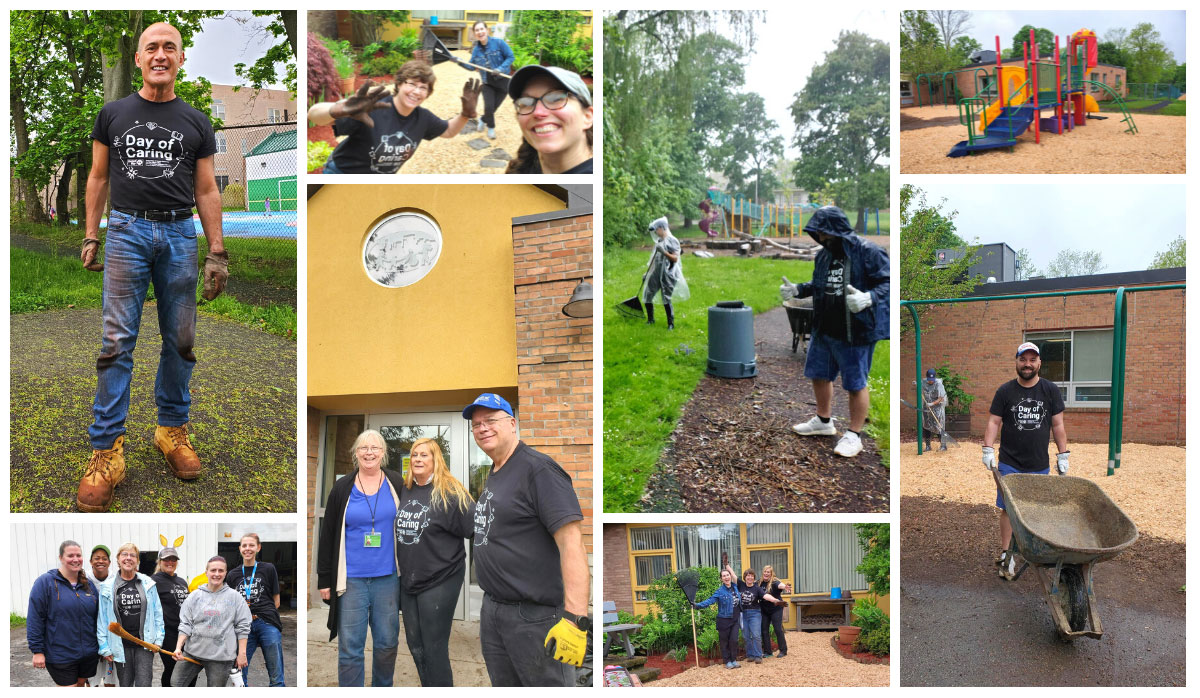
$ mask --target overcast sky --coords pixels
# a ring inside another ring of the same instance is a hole
[[[193,37],[194,45],[187,49],[185,68],[187,78],[204,77],[214,84],[235,85],[241,83],[234,72],[234,63],[252,64],[266,52],[277,40],[273,35],[254,34],[253,27],[265,27],[270,17],[251,17],[248,11],[230,11],[224,18],[203,20],[201,32]],[[286,66],[277,63],[276,72],[281,78],[286,75]],[[248,24],[239,23],[232,17],[251,18]],[[283,89],[284,85],[280,82],[265,86],[274,89]]]
[[[1185,12],[1144,10],[1132,11],[971,11],[972,20],[967,34],[978,41],[985,50],[995,50],[995,36],[1000,36],[1001,49],[1010,47],[1015,34],[1025,25],[1048,29],[1059,35],[1061,44],[1074,32],[1084,28],[1092,30],[1101,40],[1110,29],[1119,28],[1130,29],[1142,22],[1151,22],[1159,32],[1165,45],[1172,53],[1177,64],[1186,62]]]
[[[982,181],[975,177],[936,177],[910,181],[925,192],[928,203],[935,204],[943,197],[947,199],[943,212],[958,211],[955,221],[958,234],[967,241],[983,244],[1006,243],[1015,250],[1029,249],[1034,265],[1043,270],[1062,249],[1099,250],[1106,265],[1104,273],[1143,270],[1150,265],[1155,254],[1165,250],[1170,242],[1185,232],[1185,185],[1164,182],[1156,177],[1060,176],[1047,183],[1025,184],[999,182],[994,178]]]

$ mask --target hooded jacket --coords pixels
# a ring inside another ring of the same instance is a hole
[[[186,654],[197,659],[212,661],[228,661],[237,657],[239,640],[249,637],[252,620],[251,612],[243,596],[231,587],[224,585],[214,592],[204,583],[189,595],[180,608],[179,635],[189,637],[183,647]]]
[[[73,587],[56,567],[38,577],[33,584],[29,597],[26,631],[29,650],[34,654],[44,654],[48,663],[67,664],[96,656],[98,652],[96,629],[99,595],[94,585],[81,574],[81,584]]]
[[[849,313],[848,307],[847,337],[836,338],[854,345],[862,345],[890,338],[889,300],[890,288],[890,264],[888,254],[883,249],[855,234],[845,214],[836,206],[826,206],[819,209],[804,227],[804,232],[816,232],[838,238],[845,256],[848,273],[844,278],[847,285],[854,286],[857,290],[870,293],[873,301],[871,306],[857,313]],[[814,307],[819,307],[826,290],[825,286],[830,266],[834,255],[823,245],[815,260],[812,281],[796,285],[798,298],[814,296]]]
[[[109,630],[109,625],[117,620],[114,610],[114,583],[122,579],[119,572],[110,575],[101,587],[98,620],[95,628],[99,644],[98,653],[102,656],[111,655],[114,661],[121,663],[125,662],[122,638],[116,633]],[[155,582],[148,576],[139,572],[135,575],[141,580],[146,601],[141,639],[151,644],[160,645],[164,641],[165,629],[162,608]]]

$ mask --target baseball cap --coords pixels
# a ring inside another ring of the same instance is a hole
[[[936,370],[931,368],[926,371],[926,379],[932,379],[936,378]]]
[[[175,548],[173,547],[166,547],[159,551],[158,557],[159,561],[173,557],[177,559],[180,557]]]
[[[563,88],[578,97],[584,106],[590,106],[592,101],[590,92],[580,76],[576,73],[559,67],[550,66],[528,65],[517,70],[510,80],[508,92],[510,97],[515,100],[521,96],[524,88],[531,78],[543,75],[550,77],[561,84]]]
[[[111,558],[111,552],[107,546],[103,545],[95,545],[91,550],[89,554],[89,559],[97,550],[101,550],[105,552],[107,556]]]
[[[476,398],[474,402],[466,407],[462,411],[462,415],[464,419],[470,419],[473,412],[476,407],[482,407],[501,410],[514,417],[511,405],[502,397],[493,393],[483,393]]]
[[[1032,350],[1040,356],[1040,352],[1036,344],[1029,342],[1025,342],[1020,345],[1017,350],[1016,355],[1018,358],[1026,351]]]

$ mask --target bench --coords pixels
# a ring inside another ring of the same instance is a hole
[[[643,625],[630,623],[619,623],[615,602],[606,600],[603,605],[603,632],[608,634],[608,644],[618,639],[623,645],[627,656],[632,657],[634,653],[630,635],[640,629]],[[608,646],[604,648],[607,655]]]
[[[820,623],[805,624],[803,611],[805,607],[820,605],[841,605],[843,615],[843,625],[851,625],[851,607],[854,603],[854,599],[835,599],[828,597],[810,597],[792,596],[788,602],[795,607],[797,622],[796,630],[813,630],[836,629],[839,625]]]

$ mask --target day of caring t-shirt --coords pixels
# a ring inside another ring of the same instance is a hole
[[[451,499],[449,509],[433,500],[433,484],[418,485],[414,482],[412,488],[406,487],[401,494],[402,503],[395,519],[395,538],[398,568],[404,590],[410,594],[416,594],[433,587],[461,571],[465,563],[465,539],[473,537],[473,503],[468,500],[462,509]]]
[[[231,569],[226,578],[226,584],[236,590],[245,600],[249,595],[249,607],[253,615],[282,630],[282,623],[274,602],[274,596],[280,593],[278,573],[273,564],[259,561],[257,566],[238,565]]]
[[[411,158],[422,140],[431,140],[441,136],[449,126],[448,122],[439,118],[423,107],[417,107],[407,116],[403,116],[395,109],[391,96],[380,102],[388,103],[388,108],[374,110],[369,113],[374,124],[373,128],[351,117],[341,117],[334,122],[334,133],[339,136],[348,136],[334,150],[332,157],[337,168],[347,174],[394,174]]]
[[[990,408],[990,413],[1001,417],[1002,423],[1000,438],[999,461],[1023,472],[1045,471],[1049,466],[1048,446],[1051,434],[1052,417],[1064,411],[1064,404],[1059,388],[1051,381],[1041,378],[1031,388],[1023,388],[1015,378],[1004,384],[997,390]]]

